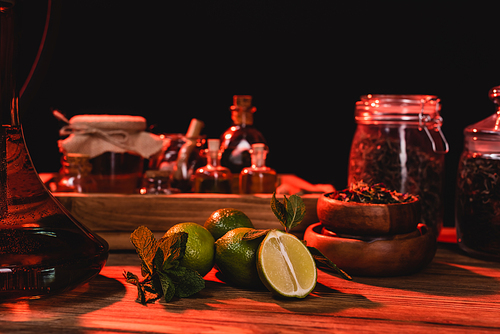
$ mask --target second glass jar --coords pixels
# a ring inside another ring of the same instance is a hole
[[[459,160],[456,189],[455,216],[457,235],[457,241],[460,248],[472,256],[500,262],[500,131],[499,127],[500,121],[500,86],[492,88],[489,93],[490,98],[496,105],[496,113],[481,121],[468,126],[464,130],[464,148]]]

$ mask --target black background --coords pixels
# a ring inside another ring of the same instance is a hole
[[[280,173],[293,173],[312,183],[330,183],[339,189],[346,187],[348,155],[355,126],[353,115],[355,102],[363,94],[434,94],[442,99],[443,131],[452,148],[446,157],[446,225],[453,225],[453,196],[458,158],[461,153],[464,127],[489,116],[496,110],[488,97],[488,89],[500,84],[498,68],[498,9],[478,2],[442,1],[426,2],[404,1],[381,4],[376,2],[300,1],[180,1],[52,0],[51,25],[43,54],[34,76],[21,98],[21,111],[26,140],[36,169],[42,173],[59,169],[58,131],[62,124],[51,115],[51,108],[58,108],[69,118],[76,114],[97,113],[143,115],[149,123],[166,132],[184,133],[193,117],[205,121],[204,135],[216,139],[231,124],[229,110],[233,94],[252,94],[256,108],[255,125],[267,138],[270,149],[268,164]],[[25,0],[20,81],[25,78],[33,61],[43,28],[47,3],[39,0]]]

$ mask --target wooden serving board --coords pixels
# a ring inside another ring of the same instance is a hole
[[[280,223],[274,215],[270,207],[271,195],[231,195],[209,194],[144,195],[94,194],[59,193],[52,193],[71,214],[74,218],[108,241],[111,249],[134,249],[129,239],[131,234],[138,226],[143,225],[149,228],[159,239],[172,226],[180,222],[194,222],[202,225],[215,210],[222,208],[234,208],[243,211],[252,221],[257,229],[282,228]],[[310,194],[301,196],[306,206],[306,215],[302,223],[292,230],[295,234],[302,235],[307,226],[318,221],[316,210],[316,205],[319,194]],[[282,202],[282,195],[276,197]]]

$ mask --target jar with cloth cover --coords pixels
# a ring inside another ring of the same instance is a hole
[[[92,167],[91,173],[97,183],[97,192],[104,193],[133,193],[137,191],[144,170],[144,160],[149,158],[161,151],[163,142],[159,136],[146,131],[146,119],[140,116],[122,115],[78,115],[71,118],[67,124],[60,131],[60,135],[68,137],[59,141],[59,147],[62,154],[74,153],[85,154],[89,156]]]

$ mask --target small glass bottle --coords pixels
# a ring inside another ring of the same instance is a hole
[[[54,192],[66,192],[89,193],[97,192],[97,183],[91,174],[92,166],[89,160],[89,156],[84,154],[74,153],[67,153],[62,160],[62,167],[59,172],[59,176],[53,182],[49,183],[50,190]]]
[[[233,95],[233,106],[230,107],[233,124],[229,129],[225,131],[221,137],[221,148],[222,152],[221,161],[222,166],[229,168],[232,173],[238,175],[244,167],[251,167],[251,157],[249,152],[253,143],[267,143],[261,132],[254,127],[253,122],[253,115],[256,111],[256,107],[252,106],[252,96],[248,95]]]
[[[208,139],[208,147],[206,156],[207,158],[207,165],[197,169],[194,175],[194,192],[199,193],[232,193],[231,189],[232,175],[229,169],[220,165],[220,139]]]
[[[464,147],[459,161],[457,177],[455,212],[455,220],[457,232],[457,240],[460,248],[472,256],[493,260],[500,261],[500,124],[500,85],[491,89],[489,93],[490,99],[497,104],[497,112],[489,117],[464,129]]]
[[[173,193],[171,186],[171,172],[167,170],[147,170],[144,174],[142,181],[142,185],[139,191],[140,194],[169,195]]]
[[[267,152],[265,144],[261,143],[252,144],[251,156],[252,160],[252,165],[249,167],[245,167],[241,172],[239,177],[240,193],[243,194],[272,193],[276,190],[277,184],[277,175],[275,170],[265,165],[265,163]]]
[[[356,104],[355,117],[357,125],[351,147],[348,171],[348,185],[362,181],[368,184],[383,183],[389,189],[418,196],[421,202],[422,210],[422,220],[432,231],[437,239],[443,224],[444,206],[442,197],[444,177],[444,154],[448,152],[449,146],[441,130],[442,120],[440,113],[440,100],[434,95],[364,95]]]

